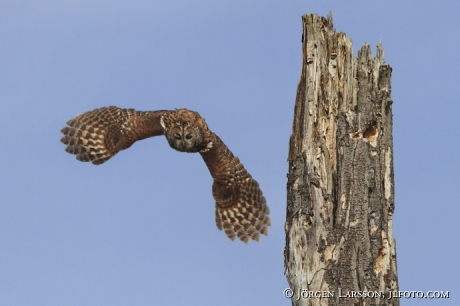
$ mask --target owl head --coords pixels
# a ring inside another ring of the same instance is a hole
[[[184,121],[178,121],[180,122],[175,122],[169,127],[165,128],[165,135],[169,144],[171,148],[181,152],[197,152],[201,151],[206,148],[206,143],[204,139],[202,130],[198,127],[188,122]]]

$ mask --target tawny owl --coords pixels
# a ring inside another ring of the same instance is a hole
[[[229,239],[234,240],[236,236],[246,244],[250,238],[258,242],[260,234],[268,235],[267,227],[270,226],[269,211],[266,201],[258,184],[251,176],[244,167],[217,135],[210,131],[204,119],[196,112],[185,109],[152,111],[143,112],[132,109],[122,109],[114,106],[110,106],[83,113],[66,122],[69,125],[60,130],[64,135],[60,141],[67,145],[66,149],[68,153],[75,154],[77,159],[84,162],[91,162],[96,165],[102,164],[120,151],[129,148],[135,141],[158,135],[165,135],[170,146],[176,150],[190,153],[199,152],[213,177],[212,193],[216,202],[215,209],[216,223],[219,230],[224,230]]]

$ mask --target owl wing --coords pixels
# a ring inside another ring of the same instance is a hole
[[[200,153],[208,168],[214,180],[212,188],[213,196],[216,202],[216,224],[219,230],[223,229],[227,236],[233,241],[236,235],[239,239],[246,243],[251,239],[259,241],[259,234],[267,235],[268,231],[267,227],[270,226],[269,209],[258,183],[251,176],[246,170],[241,162],[232,153],[217,135],[210,131],[212,144],[212,148],[206,151]]]
[[[75,154],[77,159],[84,162],[91,162],[96,165],[102,164],[120,151],[129,148],[135,141],[154,136],[163,135],[164,130],[161,124],[161,117],[172,111],[156,111],[142,112],[131,109],[123,109],[113,106],[96,109],[79,115],[74,118],[67,121],[67,126],[60,130],[65,135],[61,138],[61,142],[67,145],[66,150],[68,153]]]

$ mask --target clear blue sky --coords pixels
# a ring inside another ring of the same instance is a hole
[[[291,132],[295,97],[301,66],[301,15],[314,12],[324,16],[332,9],[335,28],[352,37],[355,51],[366,41],[373,47],[382,39],[386,60],[393,68],[392,84],[396,194],[394,222],[400,290],[443,290],[452,292],[449,300],[404,300],[401,305],[459,305],[458,195],[460,166],[458,157],[459,83],[460,7],[457,1],[442,1],[435,5],[427,1],[293,1],[9,1],[0,3],[0,183],[0,305],[291,305],[281,292],[287,287],[283,262],[288,140]],[[210,175],[199,155],[179,153],[170,149],[163,136],[137,143],[102,166],[80,163],[64,151],[59,130],[67,120],[84,111],[109,105],[147,110],[187,108],[199,111],[214,132],[222,138],[260,184],[271,210],[272,225],[269,236],[256,243],[231,242],[215,227]]]

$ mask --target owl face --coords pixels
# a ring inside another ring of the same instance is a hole
[[[177,122],[170,128],[166,130],[165,135],[171,148],[181,152],[198,152],[203,149],[203,137],[201,132],[199,128],[193,125],[186,122]]]

